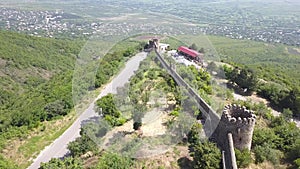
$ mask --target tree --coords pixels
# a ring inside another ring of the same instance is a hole
[[[118,126],[123,125],[126,121],[126,119],[122,117],[121,118],[121,113],[117,108],[115,103],[114,102],[114,95],[110,93],[110,94],[107,95],[103,97],[96,101],[96,110],[100,115],[104,116],[104,119],[108,122],[109,122],[111,126]]]
[[[76,140],[69,143],[67,148],[69,149],[72,156],[74,157],[78,157],[90,151],[97,151],[98,147],[97,146],[93,140],[91,140],[91,138],[87,136],[82,136],[78,138],[76,138]]]
[[[133,165],[133,160],[127,157],[122,156],[114,153],[104,153],[99,160],[98,164],[93,168],[96,169],[131,169]]]
[[[288,109],[283,109],[282,115],[286,120],[290,120],[292,118],[293,114],[293,113],[290,109],[286,108]]]
[[[59,116],[63,116],[67,114],[69,112],[70,108],[66,103],[65,101],[61,100],[57,100],[53,102],[47,104],[44,109],[47,113],[47,120],[50,120],[54,117]]]
[[[134,52],[134,49],[127,49],[123,54],[124,57],[128,57],[134,54],[135,50]]]
[[[263,144],[258,146],[257,145],[254,149],[255,157],[255,162],[257,163],[261,163],[267,160],[274,164],[278,164],[280,163],[280,159],[283,155],[280,151],[272,148],[266,143]]]
[[[252,70],[248,68],[243,68],[241,69],[237,67],[233,69],[226,66],[224,66],[225,76],[226,74],[227,79],[229,79],[229,81],[235,83],[242,89],[246,90],[247,95],[248,94],[250,94],[254,91],[255,91],[257,86],[258,80],[256,73]]]
[[[215,62],[211,61],[213,62],[211,62],[207,65],[207,69],[210,73],[215,72],[217,72],[218,74],[219,69]]]
[[[142,125],[142,119],[144,116],[144,112],[145,112],[147,108],[142,104],[136,104],[133,111],[133,119],[134,123],[133,125],[133,129],[136,130],[140,129],[140,128]]]
[[[98,112],[101,115],[110,115],[117,118],[120,117],[121,114],[117,109],[114,102],[114,95],[110,93],[109,94],[103,97],[96,101],[96,104]]]
[[[253,70],[246,68],[241,70],[238,77],[235,82],[240,86],[238,87],[244,88],[242,89],[247,89],[247,93],[252,93],[256,88],[256,87],[258,80],[256,76],[256,75]]]
[[[287,154],[287,158],[289,161],[293,161],[297,167],[300,167],[300,137],[296,139],[295,145],[294,143],[290,149],[290,150]]]
[[[295,116],[299,116],[300,114],[300,92],[299,88],[295,87],[287,93],[285,94],[280,103],[280,105],[284,105],[281,107],[285,108],[289,108],[292,112],[293,111]]]
[[[194,50],[197,51],[198,49],[197,45],[194,43],[190,46],[189,47],[189,48]]]
[[[188,134],[189,151],[194,160],[192,161],[193,168],[198,169],[211,169],[220,168],[221,158],[221,153],[220,151],[215,144],[210,142],[207,140],[201,140],[200,135],[201,130],[202,126],[200,123],[195,123],[192,127]]]
[[[205,53],[205,49],[202,47],[201,47],[198,52],[201,53]]]
[[[45,163],[42,163],[39,169],[82,169],[84,168],[83,165],[82,161],[80,159],[71,157],[68,157],[64,159],[63,160],[55,158],[52,158],[49,162]]]
[[[237,163],[238,168],[244,168],[248,167],[251,163],[252,162],[251,153],[249,150],[245,149],[241,151],[237,149],[235,149],[235,152]]]
[[[97,153],[98,151],[98,147],[96,143],[95,142],[99,133],[102,132],[100,136],[99,137],[103,136],[104,132],[106,135],[106,133],[108,129],[106,128],[101,128],[102,123],[98,125],[100,126],[96,126],[93,122],[82,127],[80,133],[81,137],[76,138],[76,140],[69,143],[67,148],[69,149],[72,156],[74,157],[78,157],[90,151]],[[102,129],[107,129],[104,131],[102,131]]]
[[[193,161],[192,164],[194,169],[213,169],[220,168],[221,158],[221,153],[220,151],[215,144],[210,142],[207,140],[194,144],[193,151],[192,153],[191,151],[191,156],[193,157]]]
[[[142,112],[134,112],[133,117],[133,121],[134,121],[133,125],[133,129],[135,130],[139,130],[142,125],[142,117],[144,116]]]
[[[256,129],[254,130],[252,143],[254,147],[256,146],[263,145],[265,142],[271,148],[276,148],[279,143],[280,139],[275,133],[272,129],[268,128],[262,128],[260,129]]]
[[[291,150],[291,147],[296,144],[297,139],[299,139],[300,137],[300,131],[298,127],[297,127],[295,123],[287,122],[285,120],[285,124],[283,125],[277,126],[273,128],[275,134],[280,138],[276,148],[278,149],[286,152]]]
[[[192,127],[188,134],[188,141],[192,146],[199,143],[200,141],[200,132],[202,128],[202,125],[199,123],[194,123]],[[189,150],[192,151],[194,150]]]

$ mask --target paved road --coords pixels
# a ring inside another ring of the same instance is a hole
[[[81,124],[83,121],[88,119],[91,117],[97,116],[93,108],[94,108],[94,104],[96,100],[108,94],[109,93],[115,93],[117,88],[120,87],[124,86],[125,83],[127,83],[131,76],[134,75],[134,71],[138,69],[139,65],[140,62],[146,58],[147,54],[148,53],[142,52],[131,58],[126,64],[125,68],[120,72],[118,76],[117,76],[102,90],[100,94],[95,101],[93,101],[90,105],[78,118],[72,125],[71,127],[66,130],[63,134],[50,145],[45,148],[34,161],[28,169],[35,169],[39,168],[41,162],[46,162],[50,161],[51,158],[59,158],[64,156],[68,153],[67,146],[69,142],[73,141],[78,137],[80,136],[79,131],[80,133]]]

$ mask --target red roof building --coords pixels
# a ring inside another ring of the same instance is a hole
[[[188,49],[190,48],[184,46],[180,46],[178,49],[178,51],[183,52],[183,53],[188,55],[194,58],[195,58],[200,55],[199,54],[197,51],[196,51],[192,49]]]

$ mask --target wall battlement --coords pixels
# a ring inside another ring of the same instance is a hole
[[[161,56],[157,50],[155,50],[159,61],[161,62],[162,66],[166,69],[179,85],[185,87],[188,91],[189,95],[195,98],[199,106],[200,110],[207,119],[207,124],[205,121],[204,128],[208,131],[204,130],[209,134],[211,140],[216,142],[223,151],[223,164],[228,168],[236,169],[237,167],[235,155],[234,148],[241,150],[246,149],[251,150],[252,137],[255,124],[256,118],[253,111],[248,110],[244,107],[240,106],[234,104],[225,106],[221,119],[219,116],[194,90],[183,80],[181,76],[177,74],[176,70],[173,70],[171,65],[168,65],[165,61]],[[214,128],[216,130],[210,130]]]
[[[231,133],[233,138],[234,146],[236,148],[240,150],[246,149],[250,150],[251,149],[252,137],[255,124],[256,120],[256,117],[253,111],[248,110],[244,107],[237,105],[233,104],[231,105],[227,105],[224,109],[221,118],[220,122],[214,136],[218,141],[217,141],[220,146],[226,149],[226,145],[221,141],[226,137],[228,133]]]
[[[242,107],[238,105],[232,104],[234,105],[228,105],[224,108],[223,113],[220,120],[229,125],[234,125],[237,127],[239,127],[248,126],[249,128],[254,127],[256,119],[256,117],[253,111],[247,110],[246,107]]]

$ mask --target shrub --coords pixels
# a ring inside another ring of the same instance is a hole
[[[271,148],[268,144],[264,144],[261,146],[257,146],[254,148],[255,158],[255,162],[257,163],[261,163],[267,160],[268,161],[275,165],[280,163],[280,158],[283,157],[282,152],[281,152],[278,150]]]
[[[41,164],[40,169],[82,169],[84,168],[83,165],[82,161],[80,159],[71,157],[68,157],[64,159],[63,160],[55,158],[52,158],[49,162]]]
[[[133,160],[127,157],[122,156],[114,153],[107,153],[103,154],[95,168],[96,169],[131,169],[133,164]]]
[[[203,141],[202,143],[198,143],[193,145],[193,152],[191,152],[191,155],[194,159],[192,164],[194,169],[211,169],[220,168],[221,158],[221,153],[220,151],[215,144],[208,141]]]
[[[237,149],[235,149],[235,151],[237,162],[238,168],[244,168],[249,166],[252,161],[251,154],[251,152],[249,150],[245,149],[241,151]]]

